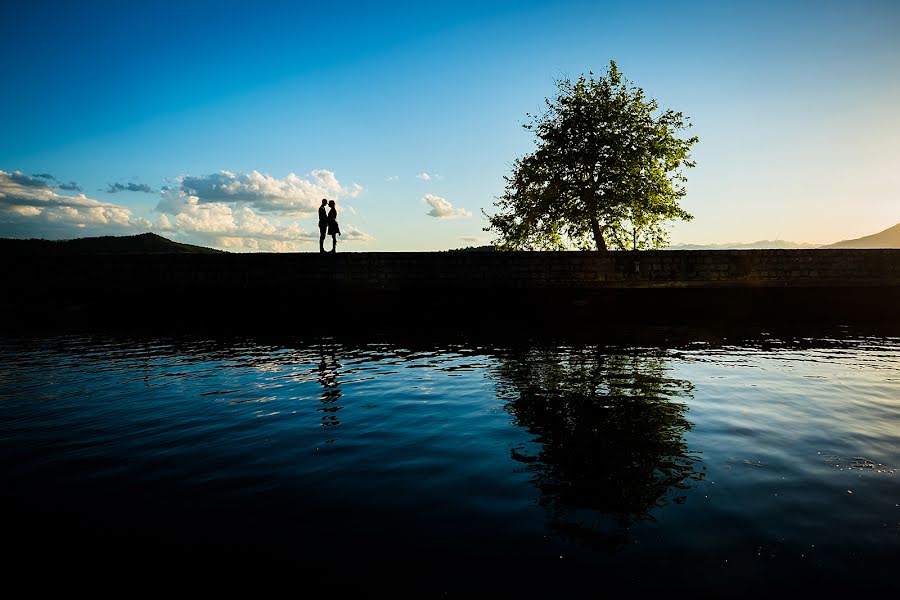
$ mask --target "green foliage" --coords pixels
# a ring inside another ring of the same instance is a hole
[[[669,110],[660,112],[657,102],[626,80],[611,60],[607,73],[595,79],[593,72],[574,81],[564,79],[558,82],[558,96],[546,101],[547,111],[541,115],[528,115],[531,121],[523,126],[537,136],[535,151],[514,161],[512,175],[505,177],[505,193],[494,203],[499,212],[487,216],[490,225],[484,230],[495,232],[499,249],[530,250],[658,248],[667,245],[667,222],[676,219],[692,220],[692,216],[677,205],[685,193],[683,168],[695,166],[688,153],[698,137],[680,138],[678,134],[691,126],[682,113]]]

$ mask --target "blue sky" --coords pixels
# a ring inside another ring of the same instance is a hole
[[[823,243],[875,233],[900,221],[900,5],[890,0],[853,2],[430,2],[426,3],[108,2],[23,2],[2,8],[0,47],[5,66],[0,106],[0,237],[63,237],[155,231],[173,239],[238,250],[316,250],[316,206],[323,195],[339,201],[342,250],[440,250],[490,242],[481,209],[490,210],[514,159],[534,148],[531,136],[520,126],[555,90],[554,79],[603,69],[613,58],[626,76],[665,106],[688,114],[700,138],[683,203],[696,219],[673,227],[673,243],[718,243],[778,239]]]

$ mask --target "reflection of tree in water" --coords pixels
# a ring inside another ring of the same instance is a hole
[[[689,482],[703,477],[695,468],[700,459],[690,454],[683,434],[692,427],[686,418],[687,406],[677,399],[692,394],[691,382],[667,378],[664,351],[644,349],[613,354],[597,349],[529,349],[502,354],[498,366],[501,394],[510,400],[507,409],[519,424],[535,435],[535,450],[513,449],[512,456],[534,474],[532,480],[540,491],[540,504],[547,509],[556,528],[565,535],[600,542],[601,533],[592,526],[581,522],[581,518],[598,513],[613,516],[619,528],[649,517],[653,509],[673,501],[684,502],[680,491],[689,487]],[[605,540],[604,545],[621,543],[623,539]]]
[[[333,347],[321,347],[320,352],[320,358],[317,368],[317,380],[324,389],[319,401],[323,404],[317,410],[322,412],[322,426],[336,426],[341,424],[337,413],[344,408],[336,403],[342,396],[337,377],[341,365],[338,361]]]

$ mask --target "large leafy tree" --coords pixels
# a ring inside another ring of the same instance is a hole
[[[498,248],[510,250],[616,249],[665,247],[668,235],[666,224],[675,219],[689,220],[693,217],[677,204],[686,193],[684,168],[695,166],[688,151],[699,138],[679,136],[691,125],[681,112],[659,109],[658,103],[625,78],[612,60],[605,74],[595,78],[593,72],[574,80],[559,80],[557,97],[547,100],[544,114],[528,116],[531,120],[523,126],[536,135],[536,151],[514,161],[511,175],[506,177],[505,193],[496,200],[497,214],[487,216],[490,224],[484,230],[496,233]]]

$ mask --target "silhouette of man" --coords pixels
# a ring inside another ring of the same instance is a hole
[[[326,206],[328,203],[327,199],[323,198],[320,206],[318,210],[318,224],[320,231],[320,252],[325,252],[324,247],[324,242],[328,228],[328,218]]]
[[[337,220],[337,212],[335,206],[335,201],[333,199],[327,203],[330,208],[327,214],[327,232],[332,238],[332,248],[329,252],[334,253],[336,250],[336,235],[341,235],[340,229]]]

